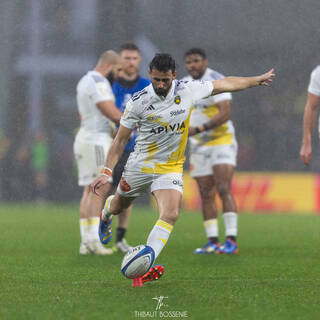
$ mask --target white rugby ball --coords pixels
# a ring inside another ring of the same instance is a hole
[[[150,269],[153,264],[155,256],[154,250],[150,246],[144,245],[140,245],[131,249],[123,258],[121,266],[121,270],[124,276],[131,279],[137,278],[143,276]]]

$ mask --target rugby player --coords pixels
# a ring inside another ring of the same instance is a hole
[[[231,189],[231,184],[236,164],[237,150],[237,143],[233,124],[230,119],[231,113],[231,93],[225,92],[202,99],[198,101],[194,104],[195,109],[192,113],[190,119],[189,135],[190,147],[190,174],[196,181],[199,188],[202,205],[202,211],[204,222],[204,227],[208,242],[202,247],[195,250],[194,253],[198,254],[213,253],[219,253],[234,254],[238,253],[238,246],[236,242],[238,223],[237,207]],[[192,48],[184,53],[184,62],[189,75],[182,80],[196,80],[211,81],[223,79],[223,75],[212,69],[208,68],[208,62],[205,51],[201,48]],[[224,244],[220,247],[217,217],[218,213],[215,198],[218,192],[222,203],[222,208],[225,228],[226,240]]]
[[[119,214],[124,208],[128,208],[139,195],[149,189],[155,198],[158,206],[159,218],[148,236],[147,245],[153,248],[156,259],[168,241],[169,236],[178,217],[183,189],[183,182],[182,178],[185,148],[187,143],[189,123],[193,104],[202,98],[221,93],[241,90],[257,86],[268,86],[274,76],[273,69],[262,75],[251,77],[229,77],[213,81],[176,81],[175,60],[168,54],[156,54],[149,66],[150,85],[133,96],[128,102],[120,122],[120,127],[108,153],[106,163],[101,175],[91,185],[92,191],[96,196],[94,203],[98,213],[102,210],[99,231],[101,243],[108,243],[112,235],[111,224],[113,215]],[[130,155],[115,195],[109,196],[105,202],[112,181],[112,172],[132,132],[137,126],[138,134],[134,151]],[[154,271],[152,267],[148,275]]]
[[[105,77],[113,71],[115,78],[120,70],[119,65],[120,58],[114,51],[108,50],[101,55],[95,68],[82,77],[77,85],[77,104],[81,122],[79,130],[75,138],[74,145],[74,153],[78,169],[78,184],[83,187],[83,192],[80,204],[80,233],[81,237],[80,250],[80,254],[91,254],[106,255],[114,253],[111,249],[103,247],[98,237],[99,215],[97,211],[93,210],[91,205],[93,194],[89,192],[89,186],[100,173],[106,159],[106,155],[111,144],[113,133],[113,122],[119,124],[122,113],[116,107],[114,103],[114,97],[110,83]],[[105,190],[106,194],[111,193],[111,186],[107,186]]]
[[[310,80],[308,88],[308,94],[304,112],[303,123],[303,136],[302,143],[300,151],[300,159],[305,165],[309,165],[312,159],[312,132],[315,120],[317,116],[320,99],[320,65],[318,65],[311,74]]]

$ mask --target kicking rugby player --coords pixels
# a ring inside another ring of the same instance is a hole
[[[156,200],[159,212],[159,218],[148,236],[147,245],[153,248],[156,259],[166,244],[178,217],[183,189],[183,165],[185,158],[184,154],[188,137],[189,122],[193,104],[202,98],[225,92],[237,91],[257,86],[268,86],[274,76],[273,69],[262,75],[251,77],[229,77],[213,81],[176,81],[175,60],[168,54],[156,54],[149,66],[149,75],[152,83],[141,91],[135,94],[128,102],[120,122],[120,127],[108,153],[106,162],[102,174],[91,184],[92,192],[96,195],[95,204],[98,213],[102,211],[99,229],[100,240],[104,243],[108,243],[112,235],[111,227],[112,215],[117,215],[125,208],[129,207],[141,192],[146,192],[149,188]],[[134,150],[130,155],[115,195],[109,196],[106,200],[112,179],[112,172],[132,132],[137,126],[138,136]],[[149,274],[154,272],[152,267]]]

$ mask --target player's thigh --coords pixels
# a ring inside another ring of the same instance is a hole
[[[93,144],[80,141],[76,140],[74,144],[74,153],[77,165],[78,171],[78,184],[81,186],[88,186],[93,182],[96,177],[98,177],[103,166],[105,161],[105,158],[109,148],[109,144],[107,142],[105,145],[99,144]]]
[[[155,196],[158,206],[160,219],[161,219],[169,223],[174,224],[179,215],[179,213],[183,191],[183,178],[181,173],[171,173],[167,174],[161,174],[157,175],[151,186],[151,193]]]
[[[148,174],[136,171],[125,169],[120,180],[120,182],[117,188],[117,193],[122,196],[125,197],[135,197],[135,198],[139,196],[143,193],[146,193],[149,189],[149,188],[153,181],[153,174]]]
[[[234,169],[236,168],[232,165],[228,164],[218,164],[220,165],[216,165],[213,167],[215,182],[218,189],[219,189],[220,186],[223,186],[225,188],[231,188],[232,179],[234,174]]]
[[[208,199],[213,199],[216,191],[214,175],[207,175],[205,176],[195,177],[195,179],[198,185],[200,195],[203,200]]]

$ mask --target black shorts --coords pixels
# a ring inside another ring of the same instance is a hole
[[[125,166],[130,155],[131,151],[124,151],[121,157],[118,162],[114,168],[113,173],[113,185],[115,188],[117,187],[119,183]]]

